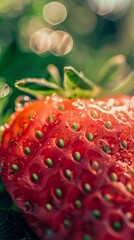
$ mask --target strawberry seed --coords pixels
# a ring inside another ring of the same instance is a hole
[[[90,236],[86,234],[85,236],[84,234],[83,240],[91,240],[91,237]]]
[[[73,123],[71,128],[73,129],[71,130],[77,131],[78,129],[78,125],[75,123]]]
[[[65,110],[65,106],[62,104],[60,105],[58,106],[60,107],[58,107],[60,111],[64,111]]]
[[[110,194],[106,194],[105,193],[104,198],[107,202],[111,202],[111,195]]]
[[[112,225],[113,229],[116,231],[120,231],[121,227],[121,223],[119,221],[115,221]]]
[[[38,174],[34,173],[32,175],[32,180],[36,183],[40,182],[39,181],[39,177]]]
[[[89,132],[87,135],[87,139],[90,141],[93,141],[94,137],[92,133]]]
[[[36,136],[41,139],[43,138],[43,133],[42,132],[38,130],[37,132],[36,130]]]
[[[79,162],[81,158],[81,154],[77,151],[75,153],[74,151],[73,158],[78,162]]]
[[[71,179],[72,174],[70,170],[68,169],[66,169],[64,173],[66,178],[69,179]]]
[[[134,177],[134,168],[132,168],[131,167],[130,172]]]
[[[55,122],[54,121],[53,117],[51,116],[48,117],[48,122],[51,123]]]
[[[25,147],[24,150],[24,152],[28,155],[32,154],[31,153],[31,149],[29,147]]]
[[[103,151],[107,153],[111,153],[111,149],[107,146],[103,146],[102,149]]]
[[[71,220],[70,222],[67,218],[66,220],[65,218],[64,223],[65,228],[69,228],[71,225]]]
[[[127,212],[125,215],[128,220],[130,221],[132,218],[132,213],[131,212]]]
[[[127,149],[127,143],[124,139],[121,143],[121,144],[124,149]]]
[[[18,172],[19,168],[17,164],[12,164],[12,166],[11,167],[14,172]]]
[[[50,212],[52,209],[52,205],[49,203],[48,202],[45,206],[46,211]]]
[[[91,113],[91,116],[96,119],[98,118],[98,112],[95,110],[94,109]]]
[[[100,219],[101,215],[100,211],[98,209],[94,209],[96,210],[93,210],[92,214],[96,219]]]
[[[57,144],[59,148],[64,148],[65,144],[63,140],[64,139],[59,139]]]
[[[91,188],[90,184],[86,183],[85,183],[83,187],[86,193],[87,193],[91,192]]]
[[[55,189],[55,194],[57,198],[61,199],[63,196],[62,190],[60,188],[56,188],[58,189]]]
[[[131,184],[127,184],[126,186],[126,190],[129,192],[132,192],[132,185]]]
[[[107,129],[111,129],[112,126],[111,121],[107,121],[105,124],[105,125]]]
[[[92,164],[92,168],[97,171],[99,169],[99,165],[97,161],[93,161]]]
[[[81,209],[82,205],[82,202],[81,201],[77,199],[77,201],[76,199],[74,204],[77,209]]]
[[[116,176],[116,172],[115,174],[114,172],[110,174],[110,180],[113,181],[117,181],[118,179],[117,174]]]
[[[45,164],[46,162],[46,164],[49,168],[53,167],[53,160],[51,158],[47,158]]]

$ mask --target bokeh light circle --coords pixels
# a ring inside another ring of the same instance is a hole
[[[43,10],[43,14],[44,18],[48,23],[52,25],[56,25],[62,22],[66,19],[67,15],[67,11],[65,6],[61,3],[59,2],[53,1],[49,3],[44,6]]]

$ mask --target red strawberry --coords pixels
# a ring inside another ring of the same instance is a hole
[[[133,99],[128,96],[120,96],[94,100],[87,100],[83,99],[70,100],[55,96],[52,96],[30,103],[11,117],[8,126],[6,124],[1,144],[1,160],[2,170],[1,174],[5,185],[16,205],[23,211],[30,226],[40,239],[63,240],[133,240],[134,232],[134,108]]]

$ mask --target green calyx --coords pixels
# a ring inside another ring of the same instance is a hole
[[[30,94],[38,98],[42,98],[45,96],[49,96],[55,94],[62,97],[67,98],[95,98],[105,96],[110,96],[125,93],[129,93],[134,88],[133,84],[134,72],[129,68],[123,55],[118,55],[111,58],[102,66],[100,71],[96,77],[94,82],[85,77],[83,73],[76,70],[72,67],[68,66],[64,68],[64,76],[62,82],[58,69],[53,65],[47,67],[48,75],[48,80],[41,78],[40,79],[32,78],[23,79],[16,82],[15,85],[18,89]],[[60,110],[63,111],[64,107],[60,106]]]

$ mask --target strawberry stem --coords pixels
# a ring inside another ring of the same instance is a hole
[[[94,98],[120,94],[124,94],[130,93],[131,90],[134,89],[133,82],[134,72],[129,68],[123,55],[118,55],[108,60],[102,68],[97,78],[97,82],[101,85],[98,86],[92,81],[85,77],[83,73],[76,70],[72,67],[68,66],[64,68],[64,78],[62,83],[58,70],[55,66],[51,65],[48,66],[47,69],[49,77],[48,78],[48,82],[45,78],[37,79],[31,79],[29,78],[20,80],[15,83],[15,85],[18,89],[30,94],[38,98],[43,98],[44,96],[48,96],[53,94],[57,94],[59,96],[66,98]]]
[[[85,77],[83,73],[81,71],[80,73],[77,71],[72,67],[69,66],[64,68],[64,79],[63,86],[65,90],[68,94],[68,97],[73,98],[77,97],[86,98],[97,97],[101,92],[103,90],[94,83],[92,81]]]

